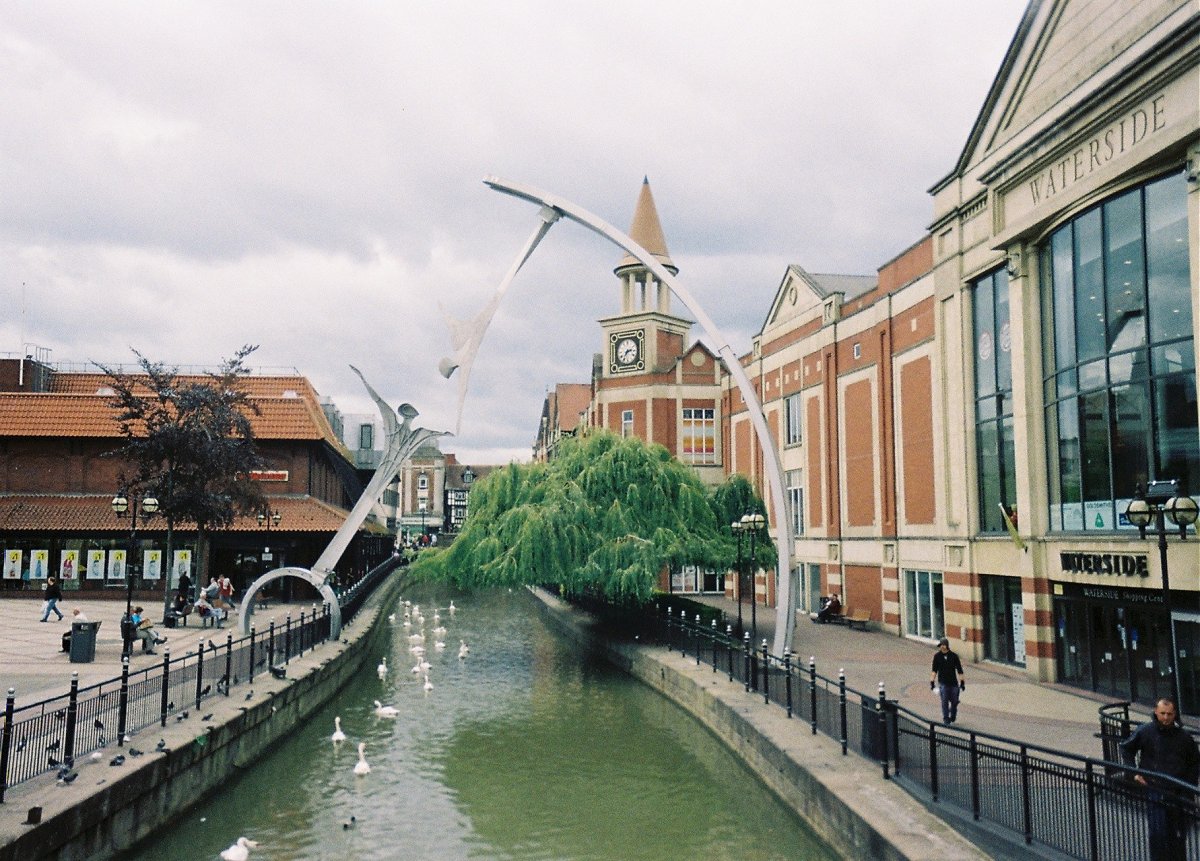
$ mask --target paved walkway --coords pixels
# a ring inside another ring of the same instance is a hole
[[[1108,700],[1053,684],[1040,684],[1030,680],[1021,669],[987,662],[975,664],[964,662],[967,689],[961,696],[957,729],[984,732],[1073,754],[1101,758],[1097,709]],[[813,624],[805,617],[797,621],[793,647],[797,661],[806,666],[813,656],[818,674],[835,679],[840,668],[845,670],[848,686],[864,693],[875,694],[881,681],[889,698],[898,700],[901,706],[933,721],[941,718],[939,698],[928,686],[933,646],[882,632],[852,630],[845,626]],[[757,608],[757,641],[773,642],[775,616],[773,608]],[[698,600],[721,609],[736,626],[737,603],[718,596],[702,596]],[[749,608],[744,605],[742,616],[747,629],[750,623]]]
[[[60,606],[65,617],[60,623],[52,613],[48,622],[40,623],[42,601],[22,598],[0,598],[0,697],[10,688],[15,688],[17,707],[69,692],[72,673],[77,671],[81,687],[120,677],[122,644],[120,633],[120,620],[125,610],[125,599],[68,597]],[[193,614],[187,626],[167,630],[158,624],[155,631],[168,638],[167,644],[158,647],[157,655],[142,654],[140,642],[136,641],[130,669],[136,671],[161,662],[167,649],[176,658],[213,639],[218,646],[224,644],[231,633],[237,639],[236,616],[219,628],[201,626],[199,618]],[[78,606],[91,622],[102,622],[97,637],[95,660],[89,663],[72,663],[61,649],[61,636],[70,626],[71,610]],[[289,612],[297,622],[301,612],[312,613],[312,604],[273,604],[266,610],[258,609],[254,617],[257,630],[264,632],[273,618],[278,626],[283,625]],[[152,618],[161,617],[161,604],[157,603],[146,614]]]

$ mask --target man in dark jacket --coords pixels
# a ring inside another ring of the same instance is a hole
[[[1122,758],[1127,765],[1135,765],[1142,770],[1156,772],[1194,786],[1200,779],[1200,752],[1195,741],[1176,721],[1177,713],[1176,703],[1164,697],[1157,702],[1152,720],[1142,725],[1121,744]],[[1136,774],[1133,780],[1147,789],[1150,857],[1158,861],[1183,861],[1186,855],[1186,835],[1191,799],[1184,797],[1169,781],[1158,780],[1152,775]]]
[[[931,691],[936,686],[939,690],[944,723],[949,724],[956,722],[960,691],[965,689],[965,683],[963,669],[959,656],[951,650],[947,638],[943,637],[939,640],[938,649],[932,660],[930,685]]]

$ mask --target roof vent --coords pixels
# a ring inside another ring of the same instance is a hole
[[[116,393],[114,389],[110,386],[102,386],[96,390],[96,395],[101,396],[114,396]]]
[[[288,389],[283,391],[282,396],[284,398],[290,398],[292,399],[299,398],[299,394],[296,390]]]

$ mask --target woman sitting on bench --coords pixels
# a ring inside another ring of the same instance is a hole
[[[841,614],[842,608],[840,597],[836,594],[831,594],[825,601],[817,616],[817,621],[823,623],[827,622]]]

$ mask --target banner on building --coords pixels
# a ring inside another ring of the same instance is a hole
[[[191,575],[192,553],[190,549],[174,550],[174,556],[170,578],[170,586],[174,587],[178,586],[180,577],[186,573],[191,581]]]
[[[76,578],[78,574],[79,560],[80,550],[64,550],[61,552],[59,576],[61,580],[71,580]]]
[[[86,575],[86,579],[91,580],[104,580],[105,551],[93,549],[88,551],[88,561]]]
[[[111,580],[120,580],[125,578],[127,565],[127,552],[123,549],[115,549],[108,552],[108,561],[107,578]]]
[[[23,551],[18,549],[11,549],[6,551],[4,559],[3,579],[8,580],[18,580],[22,578]]]
[[[157,581],[161,578],[162,551],[157,549],[151,549],[143,551],[143,567],[142,579],[145,581]]]
[[[30,570],[30,580],[43,580],[48,578],[49,574],[49,553],[48,549],[39,549],[31,551]]]

